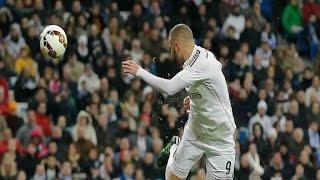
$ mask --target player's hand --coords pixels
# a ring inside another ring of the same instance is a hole
[[[128,73],[134,76],[136,76],[137,72],[140,68],[140,64],[139,66],[135,61],[131,60],[126,60],[128,61],[123,61],[122,64],[122,68],[126,74],[127,73]]]
[[[184,111],[186,111],[190,110],[190,98],[188,95],[185,99],[184,97],[183,105]]]

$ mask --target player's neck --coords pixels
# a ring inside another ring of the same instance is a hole
[[[185,52],[182,54],[183,56],[184,61],[186,61],[191,57],[193,50],[195,46],[194,42],[193,44],[187,45],[185,49]]]

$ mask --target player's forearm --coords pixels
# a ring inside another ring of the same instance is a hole
[[[169,95],[172,95],[176,93],[182,89],[188,85],[183,81],[178,78],[180,77],[176,77],[176,76],[170,80],[165,79],[155,76],[142,68],[140,68],[137,73],[137,76],[144,80],[147,83],[157,89]]]

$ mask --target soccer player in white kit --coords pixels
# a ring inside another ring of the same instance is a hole
[[[157,77],[148,72],[142,68],[132,60],[127,60],[122,63],[122,67],[125,73],[129,73],[142,79],[156,89],[170,95],[174,94],[185,88],[188,93],[190,100],[190,111],[188,120],[185,126],[183,135],[180,143],[170,146],[170,154],[166,170],[166,179],[173,180],[186,179],[190,170],[195,163],[204,155],[207,161],[206,166],[206,180],[219,179],[233,179],[235,155],[235,147],[234,134],[236,127],[234,120],[226,81],[222,71],[222,65],[215,57],[213,53],[199,46],[195,45],[191,29],[186,24],[178,24],[169,32],[169,45],[171,52],[180,64],[183,64],[183,69],[170,80]]]

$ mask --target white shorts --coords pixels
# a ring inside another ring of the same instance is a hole
[[[206,167],[207,171],[206,175],[206,179],[209,180],[220,179],[218,180],[229,179],[233,179],[235,157],[235,153],[229,154],[213,154],[210,150],[210,146],[205,145],[201,137],[200,136],[196,137],[189,129],[185,129],[181,140],[173,156],[173,162],[171,168],[171,172],[181,179],[185,179],[188,175],[193,165],[204,155],[206,156]]]

